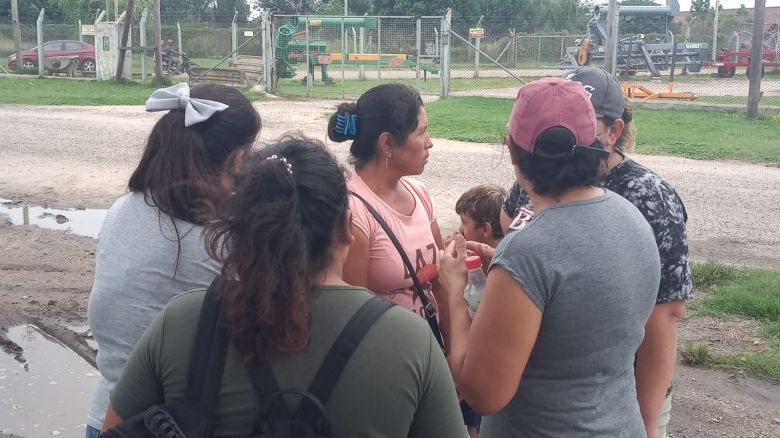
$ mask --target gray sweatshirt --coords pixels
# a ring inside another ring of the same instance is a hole
[[[207,255],[202,237],[202,227],[172,218],[146,203],[142,193],[130,192],[118,199],[108,211],[100,232],[97,245],[95,278],[88,305],[89,324],[98,344],[97,365],[101,374],[88,416],[88,425],[100,430],[109,402],[109,394],[121,374],[130,353],[147,327],[170,299],[177,294],[191,289],[207,287],[219,271],[220,265]],[[174,222],[178,230],[179,239],[173,226]]]

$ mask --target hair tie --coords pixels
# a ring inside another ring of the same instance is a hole
[[[346,137],[352,137],[356,136],[357,130],[357,124],[358,116],[348,114],[336,114],[336,123],[334,128],[334,132],[342,135]]]
[[[145,107],[147,112],[154,112],[181,109],[185,109],[185,127],[189,127],[196,124],[207,120],[216,113],[223,111],[230,107],[223,103],[205,99],[193,98],[190,97],[190,86],[186,83],[180,83],[169,87],[155,90],[146,102]]]
[[[272,160],[281,161],[281,162],[285,167],[287,171],[291,174],[293,174],[292,167],[291,163],[288,162],[286,158],[282,157],[283,158],[279,158],[276,154],[266,158],[267,161]]]

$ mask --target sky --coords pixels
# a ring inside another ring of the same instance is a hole
[[[738,9],[743,2],[747,8],[753,8],[755,1],[753,0],[720,0],[723,9]],[[680,11],[689,11],[691,2],[690,0],[678,0],[680,7]],[[766,0],[765,2],[767,7],[774,6],[780,6],[780,0]],[[661,0],[656,3],[665,3],[665,1]],[[710,0],[710,3],[713,5],[715,0]]]

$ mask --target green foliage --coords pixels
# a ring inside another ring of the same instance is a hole
[[[713,294],[702,298],[701,311],[712,314],[744,316],[775,323],[780,322],[780,272],[760,269],[741,269],[737,271],[737,277],[717,285]]]
[[[267,10],[273,14],[278,15],[312,14],[321,2],[320,0],[253,0],[253,4],[255,8]]]
[[[57,5],[56,0],[18,0],[17,4],[20,22],[25,23],[34,23],[37,19],[41,8],[45,8],[45,14],[48,19],[55,21],[63,20],[63,10]],[[7,16],[10,24],[11,10],[11,0],[0,0],[0,19]]]
[[[680,349],[680,353],[684,363],[690,366],[698,367],[711,365],[716,361],[715,356],[706,343],[697,343],[691,344],[685,346]]]
[[[711,288],[718,285],[723,285],[729,283],[738,278],[740,270],[733,266],[723,264],[712,261],[708,261],[704,263],[693,263],[692,268],[692,276],[693,286],[698,289],[703,288]]]

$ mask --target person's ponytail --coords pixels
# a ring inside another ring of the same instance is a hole
[[[344,228],[348,200],[342,170],[321,144],[300,138],[290,138],[246,157],[244,166],[236,175],[233,197],[222,210],[221,218],[205,228],[210,254],[223,261],[222,279],[228,294],[228,322],[234,342],[245,361],[250,362],[275,354],[289,354],[301,351],[308,345],[310,317],[309,294],[329,265],[335,229]]]

